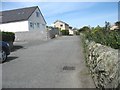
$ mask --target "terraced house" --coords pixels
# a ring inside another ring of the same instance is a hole
[[[17,9],[4,11],[0,12],[0,29],[1,31],[16,32],[32,31],[37,30],[43,31],[46,30],[46,22],[38,6],[33,6],[35,7],[29,7]]]

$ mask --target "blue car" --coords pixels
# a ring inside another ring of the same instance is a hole
[[[7,60],[7,57],[10,53],[10,47],[8,43],[3,41],[0,41],[0,62],[3,62]]]

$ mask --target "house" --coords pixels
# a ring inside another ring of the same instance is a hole
[[[110,30],[114,30],[119,29],[118,26],[114,25],[113,24],[110,28]]]
[[[69,25],[66,23],[62,21],[58,20],[54,22],[54,27],[59,28],[61,30],[69,30]]]
[[[38,30],[42,31],[46,30],[46,22],[38,6],[33,6],[35,7],[29,7],[17,9],[4,11],[0,12],[0,30],[3,31],[14,32],[18,32],[33,31],[38,31]]]
[[[74,32],[71,26],[69,26],[69,35],[74,35]]]

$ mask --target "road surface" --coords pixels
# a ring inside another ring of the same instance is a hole
[[[81,45],[80,37],[78,36],[62,36],[64,37],[59,37],[59,38],[47,41],[32,41],[26,42],[28,41],[20,42],[15,42],[15,49],[14,50],[9,57],[7,62],[3,63],[2,68],[2,87],[5,88],[93,88],[95,87],[92,79],[85,64],[84,59],[82,44]]]

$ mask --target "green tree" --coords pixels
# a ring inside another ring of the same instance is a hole
[[[120,21],[118,21],[115,23],[116,27],[117,25],[120,30]]]
[[[62,35],[69,35],[69,30],[61,30]]]
[[[90,28],[87,26],[85,26],[81,28],[80,27],[79,32],[83,32],[90,31]]]
[[[111,26],[109,22],[105,21],[105,30],[109,31],[110,30],[110,26]]]

